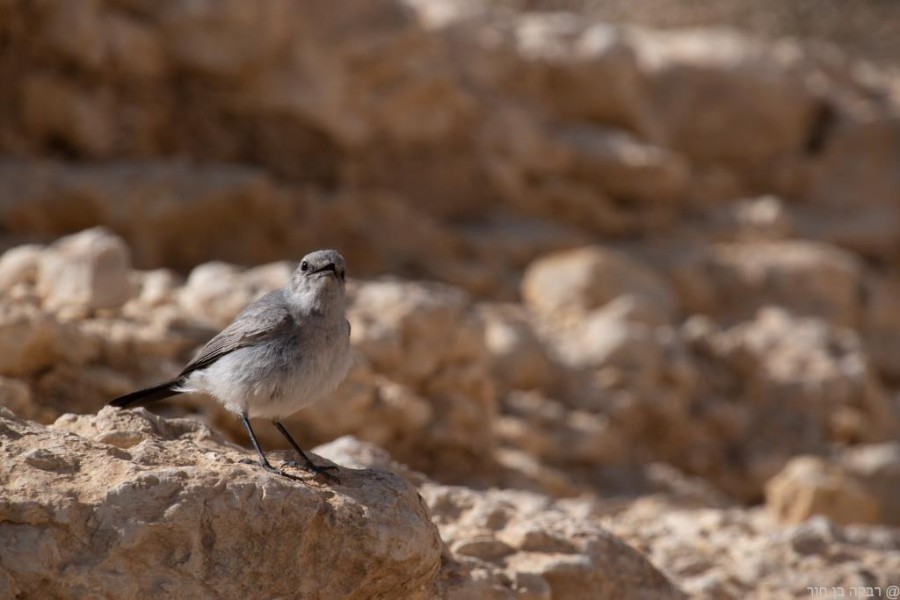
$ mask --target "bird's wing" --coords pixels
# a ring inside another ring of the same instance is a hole
[[[222,357],[240,348],[252,346],[284,332],[292,326],[293,319],[283,302],[282,290],[277,290],[264,296],[244,309],[233,322],[207,343],[190,363],[179,373],[180,378],[212,364]]]

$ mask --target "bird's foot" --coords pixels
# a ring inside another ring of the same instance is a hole
[[[267,471],[271,473],[276,474],[291,480],[296,481],[302,481],[302,478],[293,475],[275,467],[268,463],[256,463],[262,468]]]
[[[325,465],[319,466],[311,462],[305,463],[299,463],[295,461],[286,461],[283,465],[305,471],[313,474],[317,477],[321,477],[334,483],[341,484],[340,479],[333,473],[338,471],[339,467],[331,465]]]

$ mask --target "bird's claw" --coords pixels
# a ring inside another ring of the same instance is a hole
[[[314,474],[317,477],[321,476],[323,478],[339,484],[341,480],[331,472],[338,472],[339,467],[332,465],[324,465],[320,466],[310,462],[305,464],[294,461],[286,461],[284,465]]]
[[[296,481],[302,481],[302,478],[296,476],[286,472],[284,470],[274,467],[270,464],[266,463],[267,464],[259,464],[263,469],[271,473],[279,475],[291,480]]]

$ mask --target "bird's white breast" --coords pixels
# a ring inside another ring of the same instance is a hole
[[[351,364],[348,324],[344,320],[333,326],[299,331],[294,339],[281,338],[237,350],[223,357],[204,370],[193,373],[185,384],[183,389],[207,393],[219,400],[227,409],[238,414],[247,413],[250,417],[281,418],[292,414],[320,400],[335,389],[344,378]]]

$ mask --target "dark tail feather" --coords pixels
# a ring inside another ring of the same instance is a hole
[[[136,406],[140,406],[175,395],[183,393],[174,389],[180,381],[174,380],[152,387],[136,391],[114,399],[108,404],[120,408]]]

